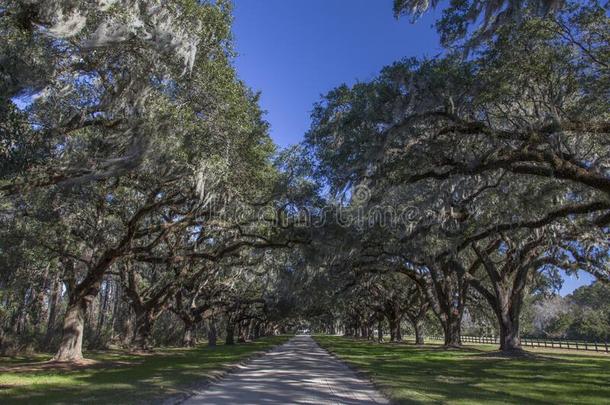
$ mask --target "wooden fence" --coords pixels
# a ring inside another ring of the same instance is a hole
[[[590,342],[577,340],[559,339],[543,339],[523,337],[522,336],[521,341],[522,346],[529,347],[537,347],[556,348],[574,350],[583,350],[610,353],[610,346],[608,342]],[[490,344],[499,344],[499,339],[492,337],[461,336],[462,342],[465,343]],[[435,340],[439,340],[443,341],[444,337],[432,336],[428,338]]]

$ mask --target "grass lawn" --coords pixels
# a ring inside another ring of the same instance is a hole
[[[482,403],[489,404],[511,403],[516,404],[610,404],[610,355],[579,354],[547,350],[538,352],[532,358],[510,359],[493,356],[494,346],[467,346],[462,350],[443,350],[437,343],[420,347],[410,344],[383,344],[332,336],[315,336],[316,341],[322,346],[355,367],[367,373],[386,395],[396,402],[404,404],[427,403],[470,404]]]
[[[288,340],[289,336],[277,336],[258,339],[253,342],[231,346],[220,345],[215,348],[201,347],[189,349],[180,348],[160,349],[149,355],[137,355],[113,352],[85,353],[86,358],[95,360],[94,364],[83,366],[76,369],[45,369],[31,362],[48,360],[49,356],[38,355],[34,357],[13,359],[0,358],[0,403],[102,403],[109,404],[143,402],[186,391],[194,384],[201,382],[214,373],[256,352],[269,349]]]

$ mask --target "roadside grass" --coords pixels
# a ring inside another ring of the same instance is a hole
[[[0,404],[23,403],[31,404],[44,403],[102,403],[107,404],[140,403],[153,400],[157,401],[167,396],[187,392],[189,388],[224,370],[229,366],[257,352],[267,350],[288,340],[289,336],[275,336],[262,338],[255,341],[231,346],[220,345],[214,348],[205,347],[160,349],[151,354],[139,355],[116,351],[85,353],[85,357],[94,361],[90,364],[74,367],[55,366],[46,369],[46,364],[39,365],[32,362],[48,360],[49,356],[37,355],[33,357],[9,358],[0,358]]]
[[[438,343],[419,346],[412,344],[385,344],[334,336],[314,336],[315,340],[323,347],[359,370],[364,371],[393,402],[404,404],[442,403],[453,404],[610,404],[610,356],[603,354],[598,355],[566,354],[564,350],[555,352],[549,349],[538,352],[531,351],[532,358],[506,358],[493,355],[497,348],[491,345],[469,346],[456,350],[445,350]]]

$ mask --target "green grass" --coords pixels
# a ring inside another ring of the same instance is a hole
[[[459,404],[562,404],[610,404],[610,356],[557,353],[546,351],[539,353],[533,358],[508,359],[491,355],[494,346],[467,346],[462,350],[444,350],[437,345],[418,346],[406,344],[383,344],[332,336],[315,336],[318,343],[353,366],[367,373],[386,395],[396,402],[403,404],[436,403]]]
[[[259,351],[267,350],[287,340],[289,336],[277,336],[259,339],[253,342],[231,346],[220,345],[215,348],[200,347],[189,349],[161,349],[150,355],[136,355],[114,352],[86,353],[86,357],[104,363],[72,371],[56,370],[23,370],[24,364],[49,359],[40,355],[34,357],[11,359],[0,359],[0,367],[11,370],[0,372],[0,404],[19,403],[110,403],[114,404],[125,403],[144,402],[187,391],[189,387],[201,382],[214,373]]]

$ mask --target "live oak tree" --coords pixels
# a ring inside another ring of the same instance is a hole
[[[231,62],[230,27],[230,8],[223,2],[210,3],[189,1],[171,3],[131,2],[83,3],[45,1],[37,2],[10,2],[0,10],[1,26],[8,39],[2,46],[3,85],[2,116],[4,141],[18,146],[8,156],[10,164],[2,174],[3,206],[14,219],[42,224],[37,240],[66,267],[61,271],[69,298],[57,360],[80,360],[85,316],[110,271],[123,271],[126,260],[135,260],[171,245],[205,220],[212,193],[238,194],[244,200],[257,201],[275,175],[269,160],[273,148],[254,95],[236,78]],[[27,104],[23,113],[14,108],[17,101]],[[22,69],[25,64],[33,65],[33,69]]]
[[[607,281],[610,211],[608,83],[608,17],[599,3],[521,1],[452,1],[437,26],[448,53],[430,60],[405,59],[383,69],[375,80],[332,89],[313,109],[312,126],[303,144],[275,154],[257,98],[237,77],[232,64],[231,9],[227,1],[115,1],[8,0],[0,8],[0,96],[0,316],[2,349],[33,340],[38,348],[57,348],[56,361],[80,361],[84,342],[99,348],[114,342],[142,351],[167,342],[193,346],[204,329],[212,346],[222,334],[228,344],[295,327],[305,320],[327,332],[381,340],[388,330],[393,342],[401,339],[401,321],[410,321],[419,344],[423,342],[422,324],[429,314],[437,318],[449,347],[460,346],[462,321],[469,305],[488,305],[496,316],[502,350],[518,353],[521,311],[525,297],[543,275],[585,270]],[[420,14],[438,2],[396,1],[395,14]]]
[[[87,1],[42,0],[29,2],[7,1],[0,10],[1,28],[4,41],[0,52],[2,75],[1,122],[9,116],[14,101],[33,102],[27,120],[37,126],[34,132],[49,154],[24,173],[16,173],[3,180],[2,189],[10,193],[18,193],[28,188],[61,183],[70,184],[104,179],[126,173],[141,164],[156,130],[166,125],[165,114],[154,101],[161,95],[172,95],[175,105],[193,99],[194,92],[189,89],[194,77],[223,75],[229,54],[230,8],[223,2],[201,2],[189,0],[167,3],[156,1]],[[210,80],[198,103],[202,108],[200,114],[212,115],[222,109],[219,105],[226,91]],[[71,154],[72,145],[97,142],[95,156],[85,157]]]
[[[492,35],[504,25],[519,23],[533,16],[551,18],[570,2],[562,0],[502,0],[498,1],[484,0],[468,0],[464,1],[451,1],[443,11],[442,16],[436,24],[437,29],[441,35],[441,40],[446,47],[464,42],[469,46],[476,46],[484,39]],[[444,2],[438,0],[393,0],[393,9],[395,17],[408,16],[415,20],[430,9],[435,8]]]
[[[495,249],[482,250],[476,243],[470,246],[482,263],[487,278],[474,277],[470,279],[471,286],[487,300],[497,316],[501,349],[508,352],[521,349],[520,338],[520,318],[527,287],[535,283],[533,279],[540,273],[553,272],[560,269],[569,274],[578,269],[583,269],[607,282],[609,274],[606,270],[608,263],[608,243],[593,237],[593,245],[587,235],[578,235],[578,230],[571,229],[572,238],[568,238],[566,233],[557,232],[556,226],[539,229],[533,233],[519,231],[509,234],[505,233],[490,242]],[[561,239],[556,239],[557,235],[561,235]]]
[[[414,268],[420,268],[420,283],[435,294],[428,295],[434,311],[445,317],[447,345],[459,344],[459,325],[470,280],[483,266],[484,254],[478,256],[469,250],[477,244],[487,246],[496,254],[493,239],[522,228],[526,235],[548,226],[555,226],[555,240],[563,246],[573,245],[575,236],[564,230],[575,225],[590,234],[591,249],[604,251],[610,208],[608,204],[608,156],[607,73],[604,56],[608,49],[608,20],[600,6],[592,4],[560,12],[553,18],[530,18],[496,27],[493,36],[486,38],[469,59],[457,54],[433,60],[406,60],[384,69],[379,77],[372,82],[340,87],[328,93],[314,109],[312,130],[306,135],[306,143],[319,160],[319,175],[325,178],[334,193],[352,193],[365,185],[371,192],[369,208],[406,205],[416,208],[418,219],[404,229],[376,234],[365,232],[358,237],[374,246],[372,266],[384,265],[383,255],[392,258],[389,264],[410,264],[408,271],[415,277]]]

